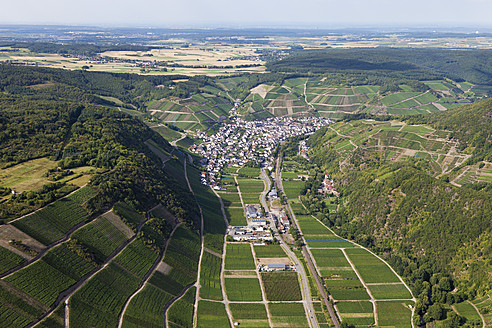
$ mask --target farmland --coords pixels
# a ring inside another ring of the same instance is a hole
[[[305,311],[302,303],[269,303],[268,307],[271,314],[271,320],[274,327],[285,327],[287,323],[289,327],[301,328],[308,327],[308,325]]]
[[[246,327],[270,327],[268,322],[266,309],[264,304],[258,303],[230,303],[229,306],[232,314],[233,320],[239,322],[241,326]]]
[[[124,315],[122,327],[128,328],[146,326],[164,326],[164,322],[163,309],[165,304],[171,300],[172,295],[165,292],[149,284],[139,293],[131,301]]]
[[[195,299],[196,287],[191,287],[183,296],[183,297],[175,302],[170,308],[168,312],[168,317],[169,327],[192,327],[193,325],[194,303]]]
[[[230,301],[262,301],[262,296],[258,279],[256,278],[225,278],[225,287],[227,295]]]
[[[398,301],[392,302],[386,301],[384,302],[377,302],[378,323],[382,326],[387,326],[391,325],[397,328],[406,328],[411,327],[410,320],[411,322],[411,311],[409,307],[413,302],[404,302]]]
[[[204,252],[202,258],[200,276],[200,297],[204,299],[222,300],[222,294],[220,278],[220,273],[221,269],[222,259],[213,254],[208,252]]]
[[[225,270],[251,270],[255,269],[255,265],[252,254],[250,244],[236,244],[228,243],[226,248]]]
[[[224,304],[215,302],[205,301],[199,301],[197,310],[198,316],[198,327],[209,327],[226,328],[230,328],[230,324],[225,308]]]
[[[261,273],[261,278],[263,282],[265,288],[266,296],[269,301],[298,301],[302,299],[298,278],[297,272],[269,272],[267,273]]]
[[[273,244],[271,245],[255,245],[254,248],[256,258],[265,258],[286,257],[286,255],[280,245]]]
[[[67,197],[63,198],[24,218],[13,223],[13,225],[36,239],[42,243],[47,245],[63,237],[66,232],[71,228],[87,219],[88,215],[87,211],[82,206],[83,203],[95,195],[94,191],[88,187],[84,187]]]

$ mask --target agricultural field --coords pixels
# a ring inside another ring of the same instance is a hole
[[[302,303],[269,303],[268,306],[271,315],[271,319],[273,327],[286,327],[286,326],[294,328],[304,328],[309,326],[307,320],[306,314]]]
[[[347,249],[346,252],[349,258],[352,262],[364,281],[367,283],[397,283],[401,281],[398,278],[391,270],[388,265],[387,265],[376,257],[371,254],[367,251],[358,247],[357,249]]]
[[[255,245],[254,247],[255,257],[258,258],[282,258],[287,256],[283,249],[282,249],[280,245],[274,244],[268,244],[266,245]]]
[[[263,327],[270,327],[268,321],[266,309],[264,304],[260,303],[229,303],[230,310],[232,314],[233,320],[235,322],[239,322],[241,327],[248,327],[252,328],[254,327],[258,328]]]
[[[77,327],[84,326],[95,326],[99,325],[106,326],[116,326],[119,314],[128,298],[139,286],[140,280],[125,271],[125,269],[111,262],[109,265],[98,273],[91,279],[78,291],[73,295],[70,301],[70,324]]]
[[[341,301],[336,303],[336,307],[341,316],[342,320],[348,324],[356,325],[370,325],[374,324],[374,317],[373,306],[371,302],[367,301],[349,302],[345,302]]]
[[[260,195],[264,190],[264,184],[262,180],[257,179],[253,179],[237,178],[239,186],[244,204],[255,204],[259,203],[259,199]]]
[[[305,183],[304,181],[300,181],[291,180],[287,181],[283,181],[282,184],[284,192],[288,199],[296,199],[300,193],[301,189],[304,187]]]
[[[255,264],[251,250],[250,244],[245,244],[227,243],[226,247],[225,270],[255,270]]]
[[[215,255],[205,251],[202,258],[200,276],[200,297],[203,299],[222,300],[222,293],[220,277],[220,273],[221,269],[222,259]]]
[[[380,302],[376,302],[378,320],[379,326],[392,326],[396,328],[407,328],[411,327],[411,308],[410,310],[409,305],[413,306],[413,302],[390,301],[386,301]]]
[[[230,328],[231,326],[223,303],[199,300],[198,304],[197,315],[197,326],[206,328],[210,327],[225,328]]]
[[[491,312],[492,306],[492,302],[491,295],[489,294],[482,298],[471,301],[477,308],[484,317],[485,323],[487,325],[492,325],[492,310]]]
[[[230,301],[262,301],[262,296],[260,287],[259,282],[257,278],[225,278],[225,288],[227,296]]]
[[[266,296],[269,301],[297,301],[302,300],[302,297],[298,278],[298,274],[295,272],[262,272],[261,277],[265,290]]]
[[[466,322],[471,325],[475,324],[475,325],[479,326],[482,325],[482,321],[479,314],[475,309],[472,304],[468,301],[465,301],[461,303],[457,303],[453,305],[454,310],[461,316],[465,318],[466,318]]]
[[[85,221],[88,217],[88,211],[81,205],[95,195],[94,191],[87,186],[78,190],[69,196],[61,199],[49,205],[38,211],[12,223],[16,227],[34,238],[40,242],[46,245],[50,244],[55,241],[62,238],[72,227]]]
[[[181,299],[177,300],[168,310],[168,321],[170,327],[183,327],[192,328],[193,326],[194,304],[196,291],[196,287],[190,287],[186,292]],[[162,318],[162,312],[161,315]]]
[[[129,328],[147,326],[164,326],[164,317],[163,315],[164,305],[172,299],[173,295],[165,292],[157,288],[151,284],[147,284],[142,291],[135,296],[129,304],[124,314],[122,327]]]
[[[5,248],[0,246],[0,274],[1,274],[21,264],[26,261],[26,259],[12,252]]]

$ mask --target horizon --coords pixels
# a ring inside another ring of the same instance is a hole
[[[111,1],[99,1],[89,0],[82,5],[69,3],[59,0],[47,0],[43,1],[21,0],[20,2],[4,4],[0,17],[0,25],[85,26],[112,27],[167,28],[300,28],[318,29],[398,27],[450,28],[455,26],[470,28],[492,28],[489,14],[492,10],[492,2],[485,0],[452,1],[436,0],[431,2],[419,0],[410,3],[379,0],[370,3],[357,0],[349,0],[343,3],[333,1],[307,0],[301,6],[290,0],[282,1],[276,0],[263,3],[258,0],[251,0],[247,6],[234,4],[224,0],[213,0],[205,2],[193,0],[185,0],[179,3],[164,1],[146,0],[135,5],[132,1],[122,0],[116,4]]]

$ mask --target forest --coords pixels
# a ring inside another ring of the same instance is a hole
[[[384,256],[394,269],[409,282],[418,300],[416,307],[416,324],[433,321],[429,312],[444,303],[450,304],[487,295],[492,289],[489,277],[492,251],[490,218],[492,214],[492,190],[486,182],[456,187],[444,179],[437,179],[429,175],[428,162],[424,159],[410,157],[403,161],[389,162],[384,160],[384,152],[377,152],[362,148],[356,148],[342,165],[339,155],[335,149],[336,145],[326,141],[333,137],[333,129],[321,128],[307,141],[312,148],[311,161],[319,167],[318,175],[306,183],[303,200],[311,212],[346,238],[352,239]],[[477,103],[440,113],[404,118],[408,124],[427,124],[432,127],[451,132],[450,138],[458,142],[459,147],[472,155],[462,166],[491,160],[492,100],[488,99]],[[323,174],[330,174],[335,180],[337,189],[341,192],[340,205],[336,213],[329,212],[316,192]]]
[[[281,60],[267,63],[267,68],[273,72],[323,73],[330,72],[371,72],[394,77],[411,76],[418,80],[430,80],[432,76],[444,76],[457,81],[467,81],[477,84],[492,86],[492,50],[460,50],[438,49],[403,49],[379,47],[380,48],[334,49],[329,49],[312,51],[306,50],[296,52],[292,55]]]

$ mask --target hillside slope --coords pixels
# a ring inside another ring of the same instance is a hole
[[[312,160],[335,178],[335,185],[342,195],[337,213],[329,213],[324,221],[343,235],[371,248],[384,255],[396,270],[411,283],[414,293],[418,295],[417,314],[423,316],[431,304],[448,303],[485,295],[492,290],[491,242],[492,190],[489,183],[484,182],[458,187],[447,182],[454,171],[471,168],[475,165],[489,167],[491,154],[492,100],[484,101],[442,113],[411,118],[403,122],[380,122],[372,120],[348,121],[321,129],[309,139]],[[433,155],[442,164],[447,157],[461,156],[461,164],[443,174],[440,167],[433,164]],[[304,198],[306,204],[317,204],[316,191],[320,182],[310,180],[307,185]],[[442,140],[440,146],[435,148],[435,140]],[[424,148],[432,141],[431,147]]]

